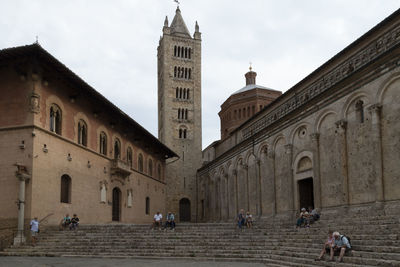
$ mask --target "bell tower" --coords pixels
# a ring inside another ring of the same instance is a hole
[[[178,5],[173,21],[170,25],[167,16],[164,22],[163,32],[157,49],[158,71],[158,139],[179,155],[179,159],[167,162],[165,175],[167,184],[166,201],[166,209],[174,213],[180,221],[194,221],[196,212],[196,173],[201,164],[202,139],[201,116],[201,34],[196,21],[194,35],[192,37],[184,21]]]

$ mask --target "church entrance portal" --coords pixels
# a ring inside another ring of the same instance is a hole
[[[119,188],[117,187],[115,187],[112,192],[112,221],[120,221],[121,209],[121,192]]]
[[[303,208],[314,207],[314,201],[313,182],[313,178],[307,178],[298,181],[299,198],[300,204],[300,208]]]
[[[179,215],[180,221],[190,221],[191,219],[191,215],[190,200],[186,198],[182,198],[179,203]]]

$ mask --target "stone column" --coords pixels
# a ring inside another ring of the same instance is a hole
[[[238,212],[238,187],[237,176],[238,172],[235,168],[233,171],[233,175],[235,188],[235,193],[234,191],[235,199],[235,208],[237,214]]]
[[[375,152],[376,166],[375,164],[376,174],[376,179],[375,183],[376,187],[376,200],[380,202],[385,200],[384,190],[383,173],[382,149],[381,128],[380,122],[381,118],[380,113],[381,115],[381,108],[382,106],[378,104],[373,104],[369,109],[371,116],[372,130],[371,128],[372,145]]]
[[[224,174],[225,188],[225,200],[226,216],[228,217],[223,219],[228,219],[228,220],[230,219],[229,206],[229,187],[228,178],[228,174]]]
[[[295,193],[294,195],[295,190],[294,188],[295,184],[294,183],[292,163],[293,159],[291,158],[293,158],[292,153],[293,155],[293,146],[292,144],[288,144],[286,145],[285,146],[285,152],[288,158],[289,173],[288,177],[289,181],[288,188],[289,209],[291,212],[295,212],[294,204],[295,202]]]
[[[24,222],[25,190],[25,185],[28,180],[29,182],[29,176],[18,171],[16,175],[19,180],[19,187],[18,208],[18,226],[17,230],[18,230],[16,237],[14,239],[14,245],[18,245],[22,244],[26,242],[26,239],[24,233]]]
[[[274,201],[273,206],[273,215],[275,216],[277,212],[277,207],[276,202],[277,204],[276,197],[276,185],[275,168],[275,155],[274,151],[270,151],[270,152],[268,155],[268,156],[271,160],[272,164],[272,185],[273,193],[272,191]]]
[[[249,177],[248,172],[249,166],[247,164],[243,164],[242,167],[245,171],[246,175],[246,188],[245,195],[246,193],[245,199],[247,200],[247,204],[246,211],[249,211],[250,210],[250,206],[249,189]]]
[[[347,148],[346,131],[347,125],[347,121],[343,120],[341,120],[336,122],[336,125],[338,132],[340,140],[341,160],[341,172],[343,179],[343,191],[345,195],[345,204],[348,205],[350,204],[349,184],[348,177],[348,169]]]
[[[319,143],[319,133],[312,133],[310,136],[312,141],[313,151],[313,171],[314,175],[313,179],[314,189],[314,204],[315,208],[321,208],[322,203],[321,196],[321,185],[320,168],[320,164]]]
[[[257,195],[258,193],[257,197],[258,203],[257,214],[260,218],[262,215],[262,190],[261,173],[261,160],[259,159],[256,160],[257,165],[257,169],[256,170],[258,179],[258,183],[257,188],[258,186]]]

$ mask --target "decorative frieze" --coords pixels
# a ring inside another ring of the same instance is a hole
[[[283,103],[260,119],[242,130],[242,138],[246,139],[264,129],[276,121],[287,115],[287,114],[300,107],[312,99],[321,94],[342,80],[346,78],[381,55],[388,50],[392,48],[400,43],[400,25],[395,25],[397,26],[383,34],[372,42],[366,47],[348,59],[306,88],[288,99]]]

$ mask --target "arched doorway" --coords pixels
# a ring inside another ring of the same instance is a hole
[[[179,203],[179,215],[180,221],[190,221],[191,219],[191,213],[190,200],[186,198],[182,198]]]
[[[112,221],[120,221],[121,213],[121,192],[119,188],[117,187],[115,187],[112,192]]]
[[[313,178],[307,178],[298,181],[299,199],[299,203],[301,208],[305,208],[312,207],[314,208],[314,201],[313,182]]]

